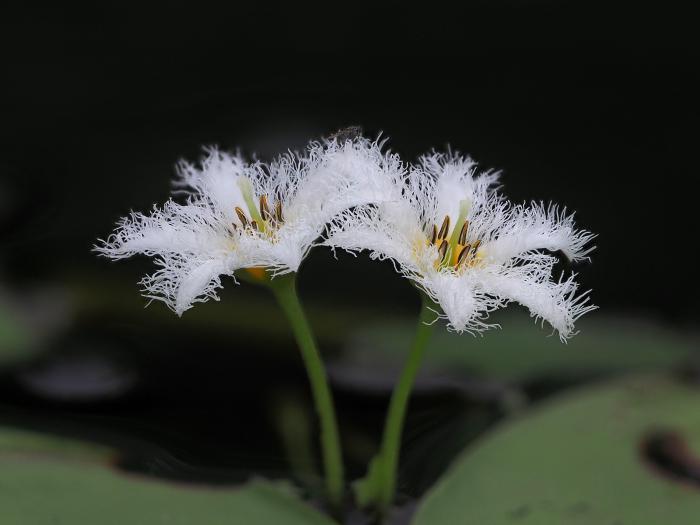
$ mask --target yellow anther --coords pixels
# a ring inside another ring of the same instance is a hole
[[[446,238],[449,231],[450,222],[450,218],[449,215],[446,215],[443,221],[440,229],[438,235],[438,239],[444,239]]]
[[[472,247],[470,244],[466,244],[460,251],[455,264],[456,267],[460,267],[468,258],[472,249]]]
[[[282,211],[282,204],[280,200],[279,199],[276,203],[275,208],[275,220],[276,220],[278,224],[282,224],[284,220],[283,214]]]
[[[235,211],[239,219],[239,220],[244,228],[248,225],[248,220],[245,214],[241,208],[239,207],[235,207]]]
[[[271,217],[266,195],[261,195],[259,201],[259,208],[261,217],[264,221],[268,221]]]
[[[439,262],[441,263],[444,259],[448,249],[449,243],[447,240],[443,240],[439,247],[438,251],[439,255]]]
[[[463,245],[467,244],[466,243],[466,239],[468,231],[469,225],[469,221],[465,220],[460,232],[458,240],[458,244]]]

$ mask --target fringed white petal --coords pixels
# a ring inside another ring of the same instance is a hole
[[[589,303],[587,293],[577,295],[577,285],[572,274],[567,280],[553,281],[550,276],[551,269],[543,271],[543,268],[532,268],[528,264],[505,269],[501,268],[497,269],[491,268],[475,272],[475,277],[479,279],[484,290],[506,303],[512,300],[528,308],[533,317],[546,321],[559,333],[560,339],[564,342],[575,334],[574,327],[576,320],[586,313],[597,308]]]
[[[323,226],[344,210],[370,203],[381,202],[401,197],[400,188],[393,182],[401,180],[404,168],[397,156],[382,151],[382,143],[370,141],[366,139],[357,139],[339,144],[336,140],[312,144],[307,155],[302,161],[305,174],[303,180],[291,194],[286,204],[288,217],[292,219],[299,216],[312,217],[314,221]],[[290,164],[288,156],[285,163],[273,164],[272,168],[277,170]]]
[[[175,182],[175,186],[190,194],[196,201],[208,203],[230,221],[236,220],[235,207],[245,208],[246,202],[243,193],[247,186],[252,184],[249,178],[249,169],[247,165],[239,155],[232,155],[214,148],[205,148],[206,156],[201,159],[199,165],[192,164],[181,160],[177,166],[179,178]]]
[[[479,286],[479,282],[469,274],[458,275],[449,271],[434,271],[414,279],[423,291],[429,295],[442,309],[448,322],[448,329],[461,333],[465,331],[473,335],[498,326],[487,322],[489,313],[504,305],[502,300],[487,293]]]
[[[211,209],[200,205],[181,205],[169,200],[161,209],[155,207],[150,215],[134,213],[120,220],[114,233],[95,247],[95,251],[113,259],[126,258],[138,253],[151,256],[171,253],[211,253],[226,249],[231,243],[230,239],[231,231]]]
[[[574,214],[566,214],[566,209],[559,209],[555,204],[547,207],[540,203],[528,207],[521,205],[512,208],[497,229],[496,235],[485,248],[488,252],[489,257],[495,262],[506,263],[511,259],[529,251],[538,250],[547,250],[551,252],[561,251],[570,260],[580,260],[586,257],[595,247],[587,246],[596,235],[584,230],[576,230],[574,223]]]
[[[221,287],[221,275],[230,275],[241,266],[240,262],[229,254],[222,254],[218,257],[209,258],[177,255],[165,255],[155,260],[161,268],[153,274],[145,277],[141,282],[144,295],[150,299],[162,301],[180,316],[195,303],[213,299],[218,300],[217,290]]]
[[[472,214],[476,213],[485,205],[499,178],[499,172],[486,171],[482,173],[477,173],[477,163],[469,157],[462,157],[457,154],[444,154],[435,152],[420,158],[419,169],[414,170],[413,177],[434,182],[430,185],[423,184],[422,194],[416,200],[425,202],[426,219],[430,222],[441,222],[445,216],[449,216],[453,226],[462,213]]]
[[[340,214],[329,226],[323,244],[335,248],[340,248],[352,252],[362,251],[366,250],[370,252],[370,258],[378,260],[391,259],[400,266],[405,273],[420,273],[420,264],[416,259],[415,252],[416,248],[415,241],[424,242],[422,238],[416,236],[422,233],[420,228],[411,230],[410,227],[416,225],[405,215],[401,215],[401,210],[411,212],[399,204],[394,202],[381,204],[377,207],[366,206],[353,209]]]

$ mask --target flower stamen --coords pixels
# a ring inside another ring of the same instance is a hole
[[[233,230],[236,231],[241,227],[245,231],[251,234],[259,232],[266,235],[273,243],[276,239],[275,231],[279,229],[283,221],[282,212],[282,204],[280,199],[275,204],[273,213],[267,195],[263,194],[258,199],[258,206],[254,206],[250,203],[254,202],[254,194],[247,199],[249,216],[242,207],[236,206],[234,209],[240,224],[232,223]]]
[[[481,244],[481,240],[476,240],[472,242],[468,242],[467,238],[470,224],[467,219],[459,220],[456,225],[462,224],[459,230],[455,229],[450,233],[450,217],[445,215],[439,231],[435,223],[432,226],[432,232],[427,244],[438,246],[438,256],[434,263],[435,269],[441,269],[450,267],[454,270],[458,270],[476,265],[483,257],[478,251]]]
[[[275,219],[279,226],[280,225],[284,222],[284,218],[282,212],[282,205],[281,200],[276,201],[275,210]]]
[[[439,247],[438,251],[439,255],[438,264],[441,264],[445,258],[449,244],[448,240],[443,239]]]
[[[235,210],[235,211],[237,215],[240,222],[244,229],[248,226],[248,222],[249,222],[245,214],[241,208],[237,206],[236,205]]]
[[[266,195],[261,195],[259,200],[259,204],[260,214],[263,220],[267,222],[272,220],[272,216],[270,212]]]
[[[460,250],[457,259],[455,266],[458,268],[465,262],[469,256],[472,247],[469,243]]]
[[[433,224],[432,229],[432,234],[429,243],[431,245],[435,244],[437,240],[437,236],[438,232],[437,227],[435,224]]]
[[[440,229],[438,235],[438,239],[442,240],[446,238],[448,234],[449,230],[450,223],[450,219],[449,215],[446,215],[443,221]]]
[[[458,239],[458,244],[462,245],[466,245],[467,244],[466,239],[468,231],[469,225],[469,221],[465,220],[460,232]]]

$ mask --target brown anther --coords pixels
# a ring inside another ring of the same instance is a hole
[[[458,242],[459,244],[464,245],[466,244],[466,239],[468,231],[469,225],[469,221],[467,220],[466,219],[462,227],[459,235]]]
[[[255,231],[259,230],[258,229],[258,225],[256,220],[252,220],[251,223],[251,228]]]
[[[449,215],[446,215],[443,221],[440,229],[438,235],[438,239],[445,239],[448,233],[450,224],[450,219]]]
[[[482,242],[481,240],[478,240],[473,243],[473,249],[475,254],[478,249],[479,247]]]
[[[434,223],[432,227],[432,232],[430,240],[430,245],[435,244],[435,243],[437,239],[437,235],[438,231],[437,232],[437,227]]]
[[[241,208],[239,207],[235,207],[235,211],[244,229],[245,228],[246,228],[248,224],[248,220],[245,214]]]
[[[284,222],[284,218],[282,212],[282,204],[280,200],[279,199],[276,203],[275,208],[275,220],[280,224]]]
[[[472,247],[470,244],[466,244],[461,250],[459,254],[457,259],[456,266],[458,267],[466,261],[472,249]]]
[[[261,217],[265,221],[269,220],[273,216],[271,216],[268,204],[266,195],[261,195],[259,202],[259,208]]]
[[[443,240],[439,247],[438,251],[439,255],[439,260],[442,261],[445,257],[449,244],[448,240]]]

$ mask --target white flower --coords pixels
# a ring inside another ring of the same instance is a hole
[[[144,295],[152,299],[161,300],[180,315],[194,303],[217,297],[222,275],[232,275],[236,270],[245,268],[261,276],[265,268],[276,274],[295,272],[330,220],[345,209],[377,200],[383,178],[377,174],[403,169],[395,155],[381,153],[382,144],[361,138],[342,140],[334,139],[311,143],[303,155],[290,153],[269,164],[244,162],[241,157],[210,148],[199,167],[182,161],[178,166],[179,177],[174,184],[187,196],[184,205],[169,199],[161,208],[156,206],[150,214],[132,213],[118,222],[116,231],[94,249],[101,254],[117,260],[139,253],[155,257],[160,269],[141,281]]]
[[[595,235],[574,227],[573,216],[551,204],[513,205],[495,191],[499,173],[487,172],[477,175],[476,164],[469,158],[434,153],[423,158],[404,178],[390,172],[383,175],[393,189],[385,193],[383,201],[343,212],[329,228],[325,244],[350,251],[369,250],[372,259],[392,259],[402,273],[416,283],[442,310],[450,328],[457,331],[479,332],[493,326],[486,323],[489,312],[515,301],[527,307],[533,316],[548,321],[564,340],[574,334],[574,322],[582,315],[595,308],[584,294],[576,296],[577,286],[573,275],[565,279],[553,280],[552,275],[557,258],[551,252],[560,251],[571,260],[581,260],[593,249],[586,246]]]

